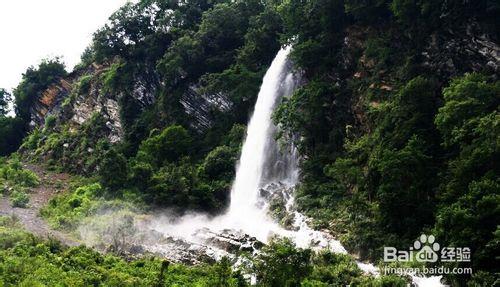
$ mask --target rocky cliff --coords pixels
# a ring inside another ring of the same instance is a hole
[[[104,74],[111,68],[109,64],[99,65],[95,63],[88,67],[83,69],[77,69],[66,77],[58,80],[38,96],[31,110],[31,128],[43,127],[47,117],[54,117],[59,124],[67,124],[75,128],[86,122],[96,113],[101,114],[106,120],[106,125],[109,131],[108,138],[112,144],[121,141],[124,133],[122,120],[120,116],[120,108],[119,101],[124,92],[115,93],[111,92],[104,87],[102,79]],[[232,109],[232,102],[222,93],[212,95],[200,92],[200,88],[195,85],[191,85],[179,100],[185,112],[191,119],[191,127],[201,132],[211,127],[213,123],[213,111],[226,112]],[[155,102],[160,83],[156,81],[152,83],[144,78],[136,77],[132,85],[131,95],[142,108],[150,106]]]

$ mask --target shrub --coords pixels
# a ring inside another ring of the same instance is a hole
[[[43,208],[40,213],[44,218],[48,219],[50,225],[56,228],[63,228],[70,229],[78,225],[79,222],[84,218],[88,216],[100,205],[106,202],[98,200],[102,194],[102,186],[98,183],[87,184],[81,185],[72,192],[59,195],[51,199],[48,205]]]
[[[149,138],[142,142],[139,151],[138,156],[142,161],[151,163],[157,166],[161,165],[164,161],[170,162],[174,162],[178,160],[183,156],[187,155],[192,140],[186,129],[178,125],[174,125],[166,128],[158,135]]]
[[[90,75],[85,75],[81,77],[80,77],[78,85],[78,93],[81,95],[89,92],[89,91],[91,84],[92,76]]]
[[[33,172],[27,169],[23,169],[21,164],[18,159],[13,157],[10,159],[5,161],[5,163],[0,168],[0,179],[2,179],[8,184],[12,186],[29,187],[35,187],[40,184],[40,180],[38,176]]]
[[[100,164],[99,169],[99,174],[101,178],[101,183],[112,191],[115,191],[124,186],[126,182],[127,178],[127,162],[124,156],[112,148],[104,154],[104,157]]]
[[[211,151],[206,157],[203,163],[200,168],[201,174],[209,179],[221,179],[229,181],[233,178],[235,170],[236,160],[237,153],[233,149],[226,146],[220,146]]]
[[[18,207],[23,208],[27,207],[27,205],[29,201],[29,196],[23,191],[15,191],[11,193],[10,197],[11,203],[13,207]]]
[[[311,251],[309,250],[297,249],[293,243],[288,239],[271,241],[269,245],[264,247],[261,253],[254,262],[257,276],[258,283],[264,286],[300,286],[300,282],[307,276],[310,274],[312,268],[310,260],[311,256]]]
[[[35,129],[27,136],[25,138],[21,147],[21,148],[29,150],[35,150],[38,146],[41,139],[43,135],[41,131],[37,128],[38,129]]]
[[[56,117],[52,115],[47,115],[45,119],[45,130],[50,130],[55,127],[56,121]]]

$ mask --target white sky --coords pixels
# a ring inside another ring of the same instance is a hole
[[[105,24],[109,16],[128,0],[0,0],[0,87],[9,90],[17,86],[21,79],[23,72],[30,66],[37,66],[43,58],[61,55],[69,72],[74,65],[78,63],[85,48],[90,44],[93,32]]]

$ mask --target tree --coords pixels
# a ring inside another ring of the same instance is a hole
[[[17,150],[21,143],[24,135],[24,125],[23,121],[19,118],[4,117],[0,117],[0,156],[5,156]]]
[[[11,100],[11,96],[5,89],[1,88],[0,89],[0,117],[2,117],[6,116],[9,110],[9,104]]]
[[[423,226],[432,224],[433,220],[433,188],[435,183],[432,179],[434,175],[434,170],[432,167],[432,158],[428,154],[426,142],[415,136],[408,141],[406,146],[400,150],[396,151],[392,150],[384,150],[379,159],[375,161],[376,169],[380,177],[380,183],[377,188],[376,195],[380,208],[382,226],[388,231],[397,234],[406,238],[411,238],[416,237]]]
[[[499,271],[491,254],[499,253],[500,247],[499,242],[498,221],[500,217],[500,197],[498,193],[500,186],[498,175],[500,171],[500,155],[499,151],[500,135],[500,116],[499,112],[500,96],[500,81],[490,82],[485,76],[473,73],[453,80],[443,92],[444,98],[444,105],[440,108],[435,120],[436,125],[443,135],[443,144],[447,149],[450,158],[440,191],[439,199],[440,208],[437,213],[436,232],[449,246],[469,246],[472,250],[472,256],[471,261],[475,269],[486,270],[494,274]]]
[[[345,6],[346,8],[346,12],[353,16],[356,20],[362,23],[375,23],[390,19],[389,2],[388,0],[351,0],[346,2]]]
[[[442,132],[444,140],[444,144],[449,147],[453,145],[461,145],[470,144],[477,136],[478,129],[484,119],[492,114],[496,118],[498,115],[498,107],[500,103],[500,80],[493,83],[488,83],[486,77],[480,74],[472,73],[453,80],[449,87],[445,88],[443,92],[445,102],[444,106],[440,108],[435,120],[437,128]]]
[[[296,248],[294,244],[290,239],[286,238],[287,239],[275,239],[263,248],[261,253],[256,258],[254,263],[256,271],[258,283],[263,286],[276,287],[285,287],[300,286],[301,281],[311,272],[311,250]]]
[[[123,187],[127,180],[127,162],[124,156],[120,154],[113,148],[111,148],[105,153],[103,158],[99,166],[99,173],[102,184],[113,192]]]
[[[160,166],[165,162],[174,162],[178,160],[183,156],[188,154],[192,140],[186,129],[181,126],[173,125],[166,128],[159,134],[151,137],[142,142],[138,152],[138,157],[143,161],[148,162],[156,166]]]
[[[15,105],[16,116],[22,119],[26,125],[31,121],[31,113],[30,111],[36,99],[48,86],[67,74],[64,64],[61,62],[60,58],[53,59],[43,60],[37,68],[32,67],[28,68],[26,72],[23,75],[21,83],[14,89]]]
[[[234,176],[235,167],[237,158],[237,154],[232,148],[225,146],[220,146],[209,152],[201,166],[201,174],[209,179],[213,180],[220,179],[227,181],[231,181]]]

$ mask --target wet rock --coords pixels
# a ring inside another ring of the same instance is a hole
[[[294,221],[293,205],[291,205],[292,197],[294,192],[294,188],[280,182],[276,183],[270,183],[260,190],[260,194],[264,203],[267,204],[268,214],[273,218],[279,222],[284,227],[291,230],[295,228],[291,225]]]
[[[227,252],[235,254],[241,252],[241,251],[254,252],[262,247],[263,243],[257,240],[256,238],[237,230],[225,229],[218,233],[212,231],[207,228],[204,228],[197,231],[195,235],[196,236],[203,239],[208,245],[214,246]]]

